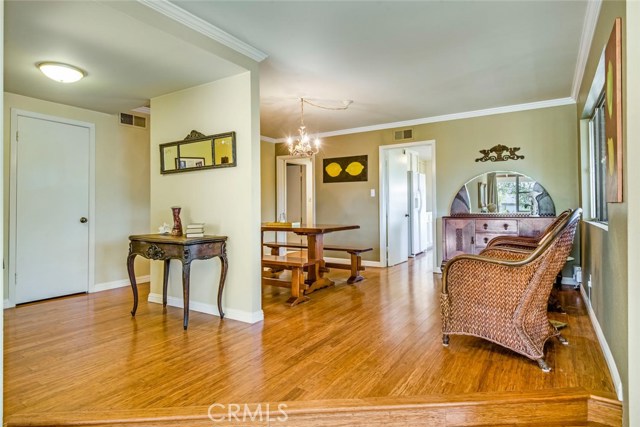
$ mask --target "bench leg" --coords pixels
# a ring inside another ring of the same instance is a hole
[[[350,253],[351,261],[351,275],[347,281],[347,283],[352,284],[364,280],[364,276],[360,275],[361,267],[361,255],[354,253]]]
[[[304,275],[301,267],[293,267],[291,271],[291,297],[287,300],[286,304],[290,306],[294,306],[301,303],[308,301],[310,298],[306,296],[302,295],[301,288],[303,285]]]

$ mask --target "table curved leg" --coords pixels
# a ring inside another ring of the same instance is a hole
[[[228,262],[226,254],[224,254],[219,256],[221,263],[221,271],[219,283],[218,293],[217,300],[219,315],[222,320],[224,317],[224,313],[222,307],[222,297],[228,266]]]
[[[188,327],[189,317],[189,299],[190,277],[190,262],[183,262],[183,270],[182,274],[183,286],[184,315],[183,320],[183,327],[185,331]]]
[[[127,258],[127,268],[131,286],[133,293],[133,307],[130,314],[134,317],[137,310],[138,302],[138,292],[137,285],[135,277],[134,268],[134,261],[137,254],[129,254]]]
[[[169,275],[170,263],[170,259],[166,259],[164,262],[164,266],[163,287],[163,307],[166,307],[167,303],[168,283]]]

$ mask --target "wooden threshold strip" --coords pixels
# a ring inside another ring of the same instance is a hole
[[[398,425],[441,427],[464,426],[546,426],[561,425],[584,426],[622,426],[622,404],[612,395],[593,394],[584,388],[568,388],[542,391],[487,393],[409,397],[396,397],[283,402],[252,404],[217,403],[211,407],[202,406],[169,408],[102,411],[86,411],[11,415],[6,421],[6,427],[90,426],[94,427],[119,426],[135,427],[246,426],[316,427],[321,426],[349,426],[364,427]]]

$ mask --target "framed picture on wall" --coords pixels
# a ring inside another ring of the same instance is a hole
[[[353,156],[334,158],[327,158],[323,159],[323,183],[359,182],[360,181],[368,181],[368,155],[361,155],[357,156]]]

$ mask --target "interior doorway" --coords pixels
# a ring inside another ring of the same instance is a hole
[[[11,160],[9,266],[9,300],[11,305],[87,291],[93,286],[94,240],[94,178],[95,128],[92,124],[13,109],[11,113]]]
[[[277,211],[276,220],[284,219],[289,222],[294,222],[298,221],[305,224],[315,224],[315,194],[314,171],[314,158],[303,158],[292,156],[277,156],[276,161],[276,178],[277,184],[276,207]],[[286,233],[277,233],[277,241],[287,241]],[[292,235],[291,239],[301,238],[300,236]]]
[[[436,261],[436,252],[434,248],[436,200],[436,176],[435,141],[427,141],[381,146],[379,150],[380,156],[380,256],[382,266],[390,266],[406,261],[413,256],[430,256],[434,266]]]

